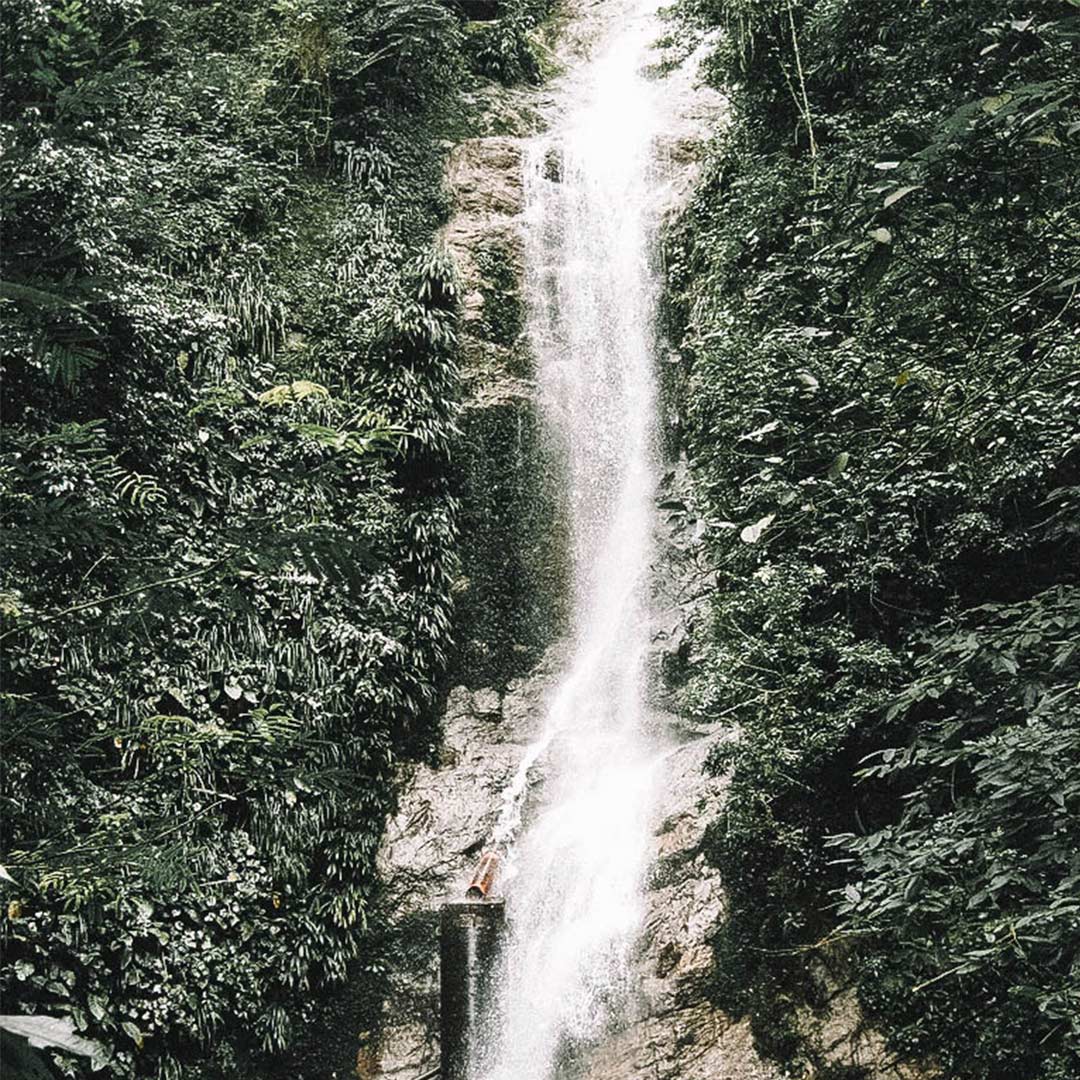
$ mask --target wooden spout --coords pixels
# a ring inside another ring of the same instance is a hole
[[[482,900],[487,898],[494,882],[500,860],[499,855],[491,851],[486,851],[481,857],[475,873],[466,891],[467,899]]]

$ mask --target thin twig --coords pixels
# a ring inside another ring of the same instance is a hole
[[[118,593],[80,603],[41,618],[15,626],[0,635],[0,641],[12,635],[42,626],[83,610],[113,602],[149,590],[187,582],[210,572],[228,560],[234,551],[207,566],[185,574],[136,586]]]
[[[813,193],[816,194],[818,190],[818,165],[817,161],[818,151],[812,120],[805,79],[794,19],[792,2],[789,0],[787,7],[791,32],[793,48],[802,97],[802,109],[808,132],[809,146],[812,163]]]

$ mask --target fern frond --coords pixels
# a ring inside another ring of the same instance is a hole
[[[116,479],[113,489],[120,498],[128,500],[132,506],[144,509],[149,505],[165,502],[166,495],[153,477],[146,475],[117,468],[114,472]]]
[[[297,380],[290,383],[278,384],[259,394],[258,399],[262,404],[272,406],[282,406],[288,403],[300,401],[310,398],[326,399],[330,398],[330,392],[326,387],[308,380]]]

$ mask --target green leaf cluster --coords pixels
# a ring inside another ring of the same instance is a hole
[[[540,82],[545,65],[544,46],[537,29],[553,6],[552,0],[507,0],[499,5],[499,16],[489,21],[468,24],[465,43],[465,49],[471,69],[475,72],[508,85]]]
[[[1067,3],[892,5],[841,0],[688,0],[680,6],[687,28],[724,29],[706,67],[730,95],[731,119],[717,134],[699,192],[668,246],[667,328],[682,347],[676,399],[692,487],[677,513],[707,588],[688,612],[692,640],[678,675],[688,710],[733,730],[711,765],[731,778],[729,805],[709,830],[708,852],[724,872],[732,904],[717,937],[716,1000],[751,1019],[759,1046],[800,1075],[827,1067],[806,1020],[825,1013],[837,984],[850,984],[896,1054],[937,1064],[957,1080],[1064,1079],[1080,1069],[1076,798],[1080,430],[1080,187],[1080,20]]]
[[[0,362],[6,387],[0,485],[4,554],[0,592],[3,728],[0,803],[5,961],[0,986],[8,1011],[60,1016],[108,1050],[111,1076],[319,1076],[343,1063],[319,1059],[324,1004],[350,979],[368,980],[365,1009],[379,1011],[374,860],[401,760],[428,751],[449,648],[458,512],[447,469],[456,434],[456,287],[452,265],[433,237],[443,215],[441,142],[465,124],[458,92],[466,71],[460,18],[428,0],[247,0],[193,4],[170,0],[14,0],[2,8],[3,265],[0,269]]]

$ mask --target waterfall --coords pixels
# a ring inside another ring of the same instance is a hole
[[[562,91],[559,119],[529,150],[526,167],[526,254],[531,336],[546,423],[565,464],[572,535],[574,617],[572,654],[551,701],[543,734],[528,750],[506,794],[495,840],[507,853],[508,938],[499,1001],[490,1019],[485,1060],[474,1063],[474,1075],[506,1080],[545,1080],[567,1069],[579,1046],[600,1034],[630,1008],[629,962],[643,911],[642,888],[649,837],[656,748],[646,734],[645,663],[649,642],[649,578],[658,466],[656,444],[655,327],[659,280],[655,259],[657,193],[662,183],[655,142],[663,130],[664,83],[643,71],[659,31],[656,0],[631,5],[610,20],[614,30]],[[523,827],[523,803],[540,762],[545,780]]]

